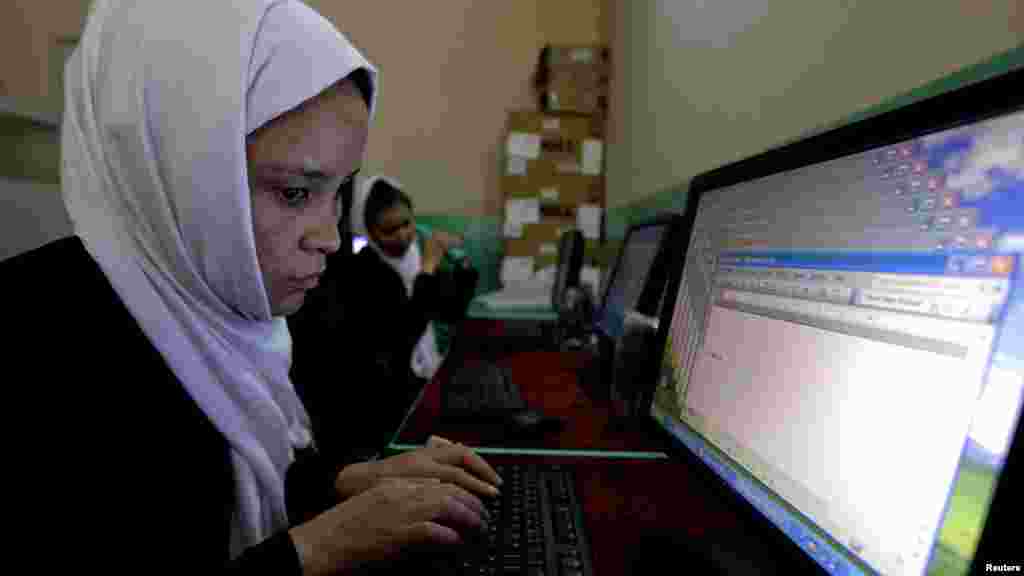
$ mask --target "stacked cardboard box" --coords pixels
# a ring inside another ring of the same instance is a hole
[[[610,70],[611,66],[608,47],[599,45],[564,45],[560,46],[548,46],[543,49],[538,66],[536,81],[541,109],[548,112],[565,112],[600,117],[607,116]]]
[[[575,45],[571,46],[547,46],[541,53],[536,79],[541,112],[523,111],[512,112],[508,118],[501,181],[504,206],[505,257],[500,278],[505,285],[534,281],[554,281],[559,239],[564,232],[575,228],[583,233],[586,243],[581,281],[590,286],[595,296],[600,293],[602,271],[610,266],[608,251],[604,249],[604,213],[606,206],[604,167],[604,125],[607,108],[607,93],[610,65],[608,50],[605,46]]]
[[[510,113],[508,120],[501,183],[504,200],[504,217],[505,259],[502,270],[502,284],[511,284],[543,279],[553,280],[559,239],[564,232],[575,228],[580,230],[587,241],[587,255],[596,254],[603,238],[605,199],[603,125],[588,117],[556,115],[525,111]],[[600,282],[592,257],[585,265],[583,276],[591,285]]]

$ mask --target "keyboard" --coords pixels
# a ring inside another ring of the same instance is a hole
[[[458,567],[463,574],[485,575],[496,574],[586,576],[591,575],[589,551],[584,538],[581,508],[575,494],[574,476],[568,467],[533,464],[525,465],[496,466],[496,470],[506,482],[502,489],[502,495],[487,502],[491,520],[487,541],[465,555]]]
[[[443,392],[444,413],[448,417],[482,419],[493,418],[494,416],[526,409],[527,406],[519,388],[512,380],[505,368],[486,362],[456,370],[445,384]]]
[[[525,464],[521,465],[496,465],[495,469],[505,481],[501,495],[486,502],[491,518],[488,534],[477,541],[460,547],[457,552],[408,559],[402,566],[420,574],[449,574],[463,576],[592,576],[591,558],[582,523],[582,510],[575,493],[574,476],[570,468],[554,465]],[[390,573],[405,573],[400,569]]]

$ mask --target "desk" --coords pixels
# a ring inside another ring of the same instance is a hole
[[[512,381],[518,385],[527,404],[541,410],[547,415],[564,419],[566,423],[561,431],[527,438],[507,438],[502,443],[503,447],[531,448],[555,450],[666,451],[668,446],[639,427],[620,424],[613,420],[611,406],[601,394],[596,382],[581,383],[577,377],[589,360],[587,352],[525,351],[494,356],[492,351],[488,360],[507,368]],[[452,362],[448,362],[424,392],[422,400],[398,439],[398,444],[423,444],[432,433],[473,446],[484,446],[486,435],[473,425],[441,420],[442,383],[447,379]],[[459,347],[458,354],[466,364],[483,360],[483,352]]]
[[[666,566],[685,568],[688,564],[686,548],[696,537],[706,536],[717,541],[731,541],[743,536],[741,516],[710,489],[683,461],[668,460],[587,458],[561,455],[529,456],[507,454],[486,454],[491,463],[548,462],[574,465],[577,477],[577,492],[583,507],[596,576],[630,574],[663,573]],[[655,436],[613,425],[608,404],[595,389],[577,380],[577,372],[587,360],[586,354],[527,350],[489,359],[507,367],[528,403],[552,415],[571,418],[564,430],[538,439],[513,444],[522,447],[550,449],[662,450],[668,448]],[[454,356],[425,389],[423,399],[399,439],[399,444],[422,444],[432,433],[479,448],[481,436],[470,427],[450,425],[440,420],[441,384]],[[480,361],[467,351],[460,359],[464,362]],[[691,565],[695,573],[706,573]]]

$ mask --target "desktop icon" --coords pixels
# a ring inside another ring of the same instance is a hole
[[[1012,257],[1006,256],[994,256],[991,260],[992,273],[1005,276],[1010,274],[1013,269],[1013,261]]]

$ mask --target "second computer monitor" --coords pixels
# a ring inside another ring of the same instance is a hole
[[[632,225],[628,230],[616,263],[607,282],[598,317],[598,323],[602,331],[612,339],[622,333],[626,312],[636,307],[642,291],[651,271],[661,244],[672,223],[671,217],[660,217]]]

